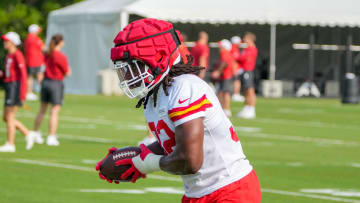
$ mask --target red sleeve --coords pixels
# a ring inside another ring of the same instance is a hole
[[[205,45],[205,46],[202,47],[202,52],[201,56],[203,56],[207,58],[209,57],[209,47]]]
[[[53,58],[55,59],[55,62],[60,68],[64,74],[68,72],[69,71],[69,67],[67,59],[67,57],[61,53],[60,53],[56,56],[58,57]]]
[[[20,77],[20,99],[21,101],[25,101],[26,97],[27,85],[27,73],[26,69],[25,60],[23,54],[19,51],[16,55],[16,66],[19,70],[21,76]]]

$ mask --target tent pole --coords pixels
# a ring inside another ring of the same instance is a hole
[[[275,80],[276,67],[275,63],[276,57],[276,24],[271,24],[270,37],[270,70],[269,79],[271,80]]]
[[[129,13],[126,11],[121,11],[120,14],[120,28],[121,30],[126,27],[127,24],[128,26],[129,20]]]
[[[310,35],[310,40],[308,41],[310,41],[309,45],[310,43],[309,56],[309,78],[308,78],[312,83],[314,80],[314,66],[315,62],[314,49],[315,39],[315,35],[313,31]]]

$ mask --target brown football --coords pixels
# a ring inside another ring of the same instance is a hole
[[[115,162],[120,160],[132,158],[140,154],[141,150],[139,147],[125,147],[117,150],[111,153],[104,161],[101,165],[100,167],[100,171],[107,179],[120,181],[124,182],[128,182],[131,181],[132,175],[130,175],[125,181],[120,178],[123,173],[128,170],[131,166],[132,165],[129,165],[115,166]]]

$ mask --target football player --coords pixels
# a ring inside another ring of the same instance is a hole
[[[132,165],[129,169],[120,176],[123,180],[132,175],[133,182],[149,173],[161,170],[171,174],[179,175],[183,178],[185,193],[181,202],[236,202],[259,203],[261,194],[258,180],[253,168],[243,152],[242,147],[232,124],[225,114],[215,94],[208,84],[195,75],[203,67],[192,67],[192,57],[188,55],[188,63],[184,63],[179,54],[178,47],[181,43],[180,39],[171,23],[155,19],[142,19],[133,22],[119,32],[114,40],[115,46],[111,50],[111,58],[120,81],[120,86],[126,95],[132,98],[139,98],[137,108],[145,108],[144,114],[150,128],[157,138],[157,142],[147,146],[140,144],[141,154],[131,159],[125,159],[118,161],[115,165]],[[100,172],[100,178],[106,179]],[[100,168],[101,160],[96,168]]]

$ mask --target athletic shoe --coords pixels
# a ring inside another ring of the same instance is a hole
[[[224,112],[227,117],[230,118],[232,114],[230,110],[224,109],[223,110]]]
[[[30,150],[33,146],[36,138],[36,132],[32,131],[30,131],[29,134],[27,134],[25,138],[26,142],[26,150]]]
[[[238,94],[234,94],[232,97],[232,100],[236,102],[244,102],[245,100],[245,99],[242,95]]]
[[[139,142],[138,141],[138,145],[142,144],[147,145],[149,145],[158,140],[154,137],[147,137],[149,136],[145,137],[144,139]]]
[[[255,107],[249,106],[245,106],[237,115],[237,117],[247,119],[254,119],[256,116],[255,111]]]
[[[9,142],[7,142],[2,146],[0,146],[0,152],[15,152],[16,151],[15,146],[16,145],[11,145],[7,143]]]
[[[44,140],[40,131],[35,132],[36,134],[35,139],[35,143],[39,144],[43,144],[44,142]]]
[[[59,141],[58,141],[56,136],[55,135],[51,135],[47,137],[47,142],[46,140],[47,145],[52,146],[58,146],[60,145]]]
[[[34,101],[38,100],[38,96],[33,93],[27,93],[26,96],[26,100],[29,101]]]

